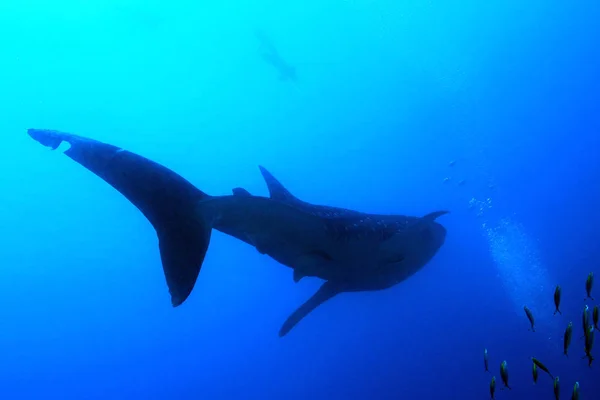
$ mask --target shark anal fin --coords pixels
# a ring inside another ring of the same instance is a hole
[[[250,197],[251,195],[251,193],[245,189],[243,188],[238,188],[240,187],[232,189],[232,194],[235,196],[241,196]]]
[[[255,247],[259,253],[259,254],[263,255],[267,254],[267,250],[264,248],[259,246],[255,246]]]
[[[331,265],[332,257],[325,252],[317,250],[303,255],[297,258],[294,264],[293,277],[294,282],[299,282],[303,277],[312,276],[320,276],[323,271],[327,269],[332,269]]]
[[[140,210],[156,230],[159,241],[159,246],[163,269],[173,306],[177,306],[185,301],[193,289],[203,261],[210,240],[211,226],[209,222],[202,219],[196,211],[198,203],[203,199],[210,197],[199,190],[181,176],[161,165],[143,157],[109,144],[67,133],[57,131],[37,129],[29,129],[28,134],[35,140],[45,146],[57,149],[64,140],[72,146],[64,153],[69,157],[101,178],[124,196]]]
[[[318,291],[288,317],[282,326],[279,332],[279,338],[284,336],[305,317],[317,307],[344,290],[339,285],[330,281],[328,281],[321,286]]]
[[[272,249],[273,245],[273,244],[263,238],[259,235],[258,236],[252,235],[253,236],[248,236],[249,242],[250,243],[254,246],[261,255],[268,254],[271,249]]]
[[[294,268],[293,271],[293,280],[296,284],[297,283],[305,276],[302,272],[300,268]]]

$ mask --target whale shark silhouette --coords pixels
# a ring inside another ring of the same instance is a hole
[[[318,306],[339,293],[382,290],[393,286],[409,277],[426,265],[444,243],[446,234],[445,228],[434,220],[448,211],[433,212],[422,217],[370,214],[341,208],[311,204],[296,198],[265,168],[260,169],[269,189],[270,197],[255,196],[242,188],[235,188],[232,195],[212,196],[201,191],[181,176],[161,165],[141,156],[110,144],[63,132],[40,129],[29,129],[28,134],[42,145],[56,150],[64,140],[71,147],[63,153],[101,178],[117,190],[142,212],[156,230],[163,269],[173,306],[180,306],[192,292],[208,249],[212,228],[241,240],[293,270],[293,278],[296,282],[305,277],[316,277],[326,280],[316,293],[289,316],[279,331],[279,336],[284,336],[301,320]]]

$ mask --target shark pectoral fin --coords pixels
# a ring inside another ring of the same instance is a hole
[[[279,332],[279,337],[283,337],[306,316],[317,307],[326,301],[330,299],[339,293],[344,292],[341,286],[335,283],[328,281],[323,284],[316,293],[290,315],[282,326]]]
[[[173,306],[177,306],[184,302],[191,293],[202,265],[210,239],[211,223],[197,214],[197,206],[202,200],[210,197],[199,190],[181,176],[161,165],[136,154],[102,142],[58,131],[39,129],[29,129],[28,133],[33,139],[50,148],[57,149],[63,141],[69,143],[71,147],[63,153],[92,172],[116,189],[144,214],[156,231],[159,241],[159,248],[165,277]]]
[[[250,192],[243,188],[236,188],[232,189],[233,196],[239,196],[250,197],[252,196]]]

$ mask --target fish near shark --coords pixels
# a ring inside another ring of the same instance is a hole
[[[294,196],[264,168],[259,167],[270,191],[270,197],[255,196],[242,188],[235,188],[232,195],[212,196],[201,191],[181,176],[167,168],[142,156],[103,142],[63,132],[39,129],[29,129],[28,134],[42,145],[56,149],[65,141],[71,146],[63,153],[98,176],[118,191],[143,213],[156,231],[163,270],[173,306],[180,306],[192,292],[208,248],[212,229],[225,233],[246,243],[293,270],[293,278],[296,282],[305,277],[316,277],[326,280],[316,293],[289,316],[280,329],[279,336],[284,336],[307,315],[318,306],[340,293],[380,290],[393,286],[407,278],[426,265],[444,243],[447,230],[435,220],[447,211],[434,212],[422,217],[370,214],[341,208],[317,205],[305,202]]]

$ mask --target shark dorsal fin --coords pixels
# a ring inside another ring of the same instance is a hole
[[[245,189],[243,188],[238,187],[233,189],[232,190],[233,195],[236,196],[250,197],[251,195],[251,193]]]
[[[262,175],[267,185],[270,195],[271,199],[283,202],[291,203],[300,201],[285,188],[270,172],[260,165],[259,167]]]

